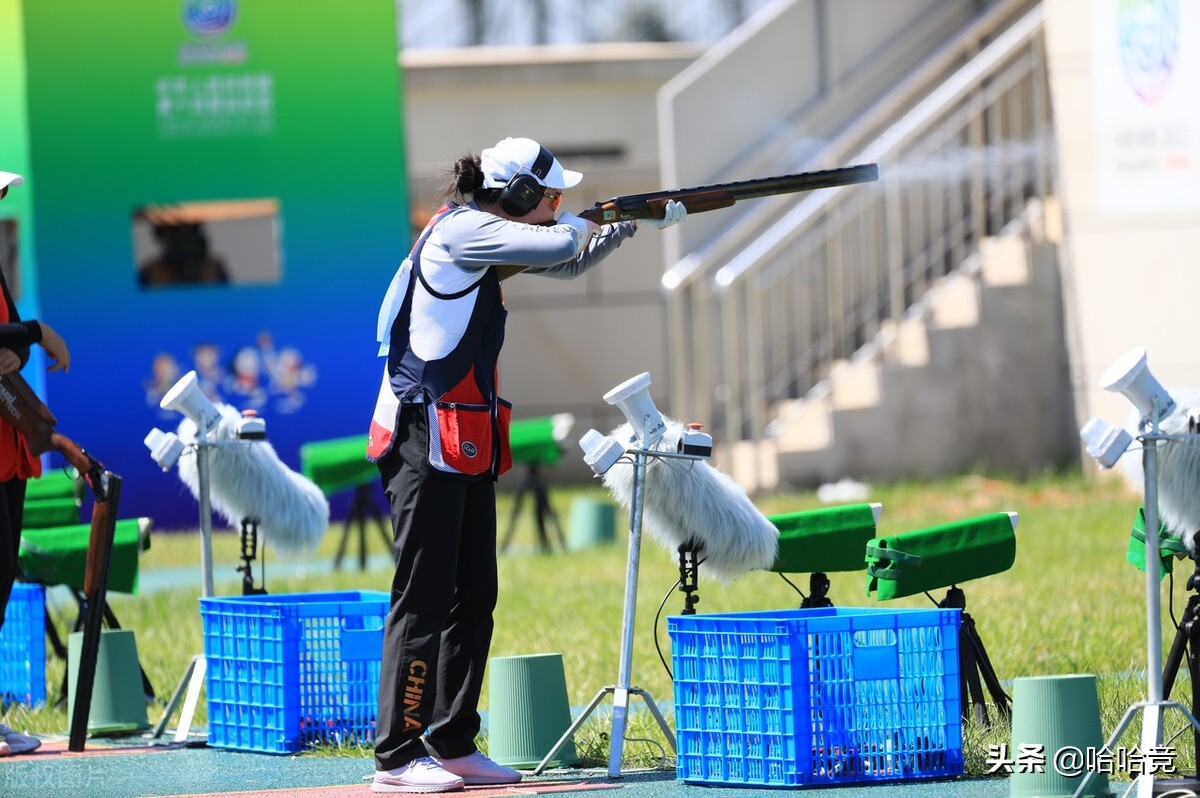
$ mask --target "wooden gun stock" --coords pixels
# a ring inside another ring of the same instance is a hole
[[[608,224],[618,221],[638,219],[660,219],[664,217],[666,203],[673,199],[683,204],[689,213],[698,213],[733,206],[737,201],[735,196],[729,191],[714,190],[693,193],[679,192],[679,196],[639,199],[640,195],[613,198],[581,212],[579,216],[599,224]]]
[[[577,215],[601,225],[637,219],[662,219],[667,202],[674,200],[683,204],[689,213],[703,212],[731,206],[741,200],[874,181],[878,179],[878,166],[873,163],[835,169],[809,172],[705,186],[620,196],[601,202]]]
[[[96,502],[93,506],[89,542],[84,575],[84,592],[89,597],[106,594],[111,556],[117,518],[117,511],[122,481],[118,475],[107,474],[107,483],[104,487],[105,500]]]
[[[8,374],[0,375],[0,416],[17,428],[24,436],[32,454],[37,456],[53,448],[52,437],[57,420],[17,371]]]
[[[14,372],[0,376],[0,416],[15,426],[26,439],[31,454],[38,456],[50,450],[58,452],[85,478],[95,494],[98,502],[104,502],[104,486],[100,477],[102,466],[70,439],[55,429],[57,420],[20,374]]]

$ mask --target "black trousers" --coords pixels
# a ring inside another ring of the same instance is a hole
[[[394,769],[428,754],[426,744],[441,758],[465,757],[476,750],[474,740],[482,725],[477,709],[492,635],[497,583],[495,485],[490,479],[467,481],[443,475],[428,464],[428,428],[424,405],[403,406],[396,441],[390,454],[378,463],[391,508],[396,569],[392,584],[391,605],[384,632],[375,759],[378,770]]]
[[[26,480],[15,478],[0,484],[0,627],[2,629],[5,611],[15,580],[19,573],[18,556],[23,518],[23,506],[26,489]]]

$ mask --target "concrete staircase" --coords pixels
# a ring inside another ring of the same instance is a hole
[[[890,326],[851,359],[838,363],[827,378],[802,399],[780,406],[766,438],[725,447],[718,460],[748,491],[812,486],[849,477],[864,481],[936,476],[982,468],[1008,474],[1023,474],[1031,463],[1068,463],[1078,449],[1068,367],[1058,263],[1059,224],[1052,201],[1032,209],[1014,232],[987,239],[959,270],[937,283],[900,323]]]

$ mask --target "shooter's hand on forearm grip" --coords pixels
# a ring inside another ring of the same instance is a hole
[[[686,218],[688,212],[684,203],[674,200],[668,200],[663,207],[663,214],[662,218],[649,218],[642,220],[639,224],[643,222],[648,225],[661,230],[665,229],[681,222]]]

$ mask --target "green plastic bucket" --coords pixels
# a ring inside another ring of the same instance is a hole
[[[1056,766],[1056,754],[1064,749],[1073,748],[1086,754],[1089,749],[1098,750],[1105,744],[1102,734],[1095,675],[1086,674],[1014,678],[1011,746],[1008,753],[1009,758],[1017,758],[1023,746],[1040,746],[1046,760],[1041,772],[1022,772],[1032,768],[1015,767],[1010,781],[1010,798],[1068,798],[1073,795],[1087,774],[1073,775]],[[1090,778],[1084,795],[1099,798],[1113,796],[1105,773],[1095,773]]]
[[[578,497],[572,502],[567,546],[568,550],[579,551],[603,545],[611,544],[615,541],[616,507],[611,502],[583,497]]]
[[[90,734],[99,735],[135,732],[149,728],[146,705],[134,632],[127,629],[103,630],[97,660],[87,729]],[[68,728],[73,714],[79,663],[82,650],[83,632],[69,634],[68,647]]]
[[[556,652],[491,658],[489,665],[488,754],[494,761],[510,767],[527,769],[537,766],[571,725],[571,719],[562,656]],[[573,741],[567,740],[551,763],[570,765],[578,761]]]

